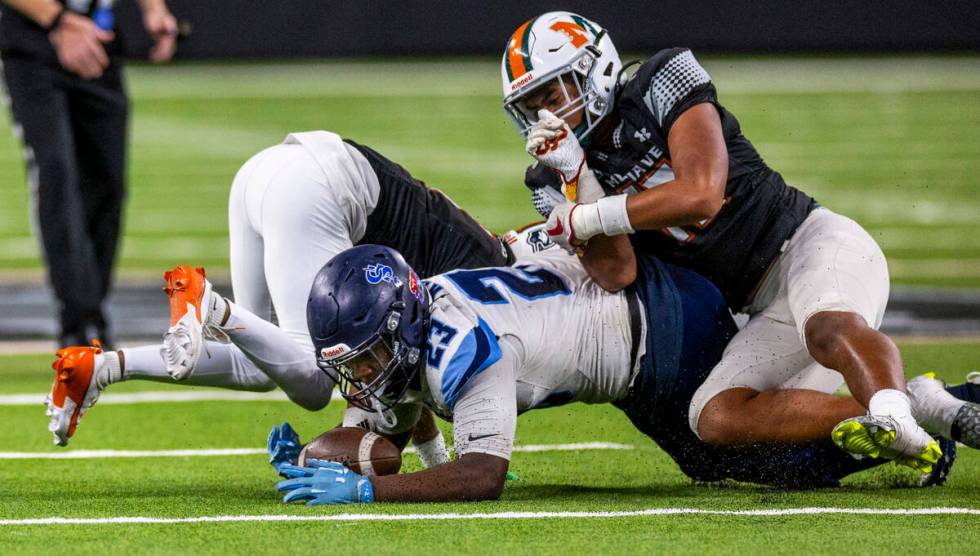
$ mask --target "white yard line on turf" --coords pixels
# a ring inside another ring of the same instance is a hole
[[[262,392],[255,392],[220,390],[196,390],[194,391],[148,391],[119,394],[107,393],[102,395],[97,402],[100,405],[183,402],[219,401],[288,401],[287,397],[282,391]],[[0,406],[41,405],[48,393],[31,393],[29,394],[14,394],[0,395]],[[333,396],[335,400],[341,399],[339,394],[335,392]]]
[[[0,460],[7,459],[85,459],[118,458],[169,457],[210,457],[266,454],[267,450],[260,448],[228,448],[226,449],[196,449],[150,450],[139,451],[133,450],[78,450],[55,452],[0,452]],[[519,445],[514,447],[513,452],[543,452],[566,451],[605,450],[634,450],[634,445],[602,442],[588,442],[584,443],[534,445]],[[414,453],[416,449],[410,447],[405,449],[405,453]]]
[[[772,517],[802,515],[840,514],[853,515],[980,515],[980,509],[947,507],[892,509],[866,508],[807,507],[796,508],[746,510],[709,510],[694,508],[658,508],[630,511],[586,512],[508,512],[484,513],[386,514],[287,515],[235,515],[174,518],[141,516],[98,518],[73,518],[55,517],[0,520],[0,525],[87,525],[110,524],[168,524],[191,523],[260,522],[379,521],[420,521],[521,519],[590,518],[614,518],[685,515],[708,515],[750,517]]]

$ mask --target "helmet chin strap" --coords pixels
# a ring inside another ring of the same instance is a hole
[[[372,397],[372,406],[375,411],[381,420],[389,429],[393,429],[397,425],[398,421],[396,414],[388,408],[385,407],[377,397]]]

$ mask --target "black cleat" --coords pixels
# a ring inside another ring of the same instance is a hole
[[[920,482],[921,487],[941,486],[946,482],[957,457],[957,446],[955,441],[936,435],[934,437],[937,441],[942,451],[942,455],[938,461],[934,464],[931,472],[923,476]]]

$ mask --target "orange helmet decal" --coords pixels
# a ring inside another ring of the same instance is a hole
[[[566,21],[559,21],[550,26],[552,30],[563,33],[568,36],[575,48],[578,48],[584,45],[588,42],[586,31],[580,24]]]
[[[529,54],[528,39],[532,25],[537,18],[532,18],[517,28],[508,43],[507,49],[508,53],[507,68],[508,75],[511,81],[518,79],[533,68]]]

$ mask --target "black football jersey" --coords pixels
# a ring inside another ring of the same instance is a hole
[[[398,250],[412,267],[424,278],[444,273],[457,268],[470,268],[508,266],[514,262],[513,254],[507,246],[478,223],[444,194],[437,190],[426,187],[424,183],[410,175],[408,171],[370,148],[346,139],[344,140],[363,154],[377,175],[380,187],[378,204],[367,219],[365,235],[357,244],[381,244]]]
[[[664,49],[643,64],[617,94],[614,110],[610,116],[615,126],[609,137],[596,138],[587,148],[587,162],[608,194],[641,192],[674,179],[667,139],[671,126],[685,110],[702,103],[712,103],[718,111],[728,152],[729,168],[723,206],[713,219],[690,226],[638,231],[631,237],[635,250],[653,254],[668,262],[692,268],[711,280],[722,291],[730,308],[736,311],[742,308],[747,298],[787,239],[817,204],[812,198],[785,183],[780,175],[766,165],[752,144],[742,134],[737,119],[718,102],[715,88],[706,72],[687,48]],[[554,180],[545,172],[539,170],[527,173],[526,180]]]

